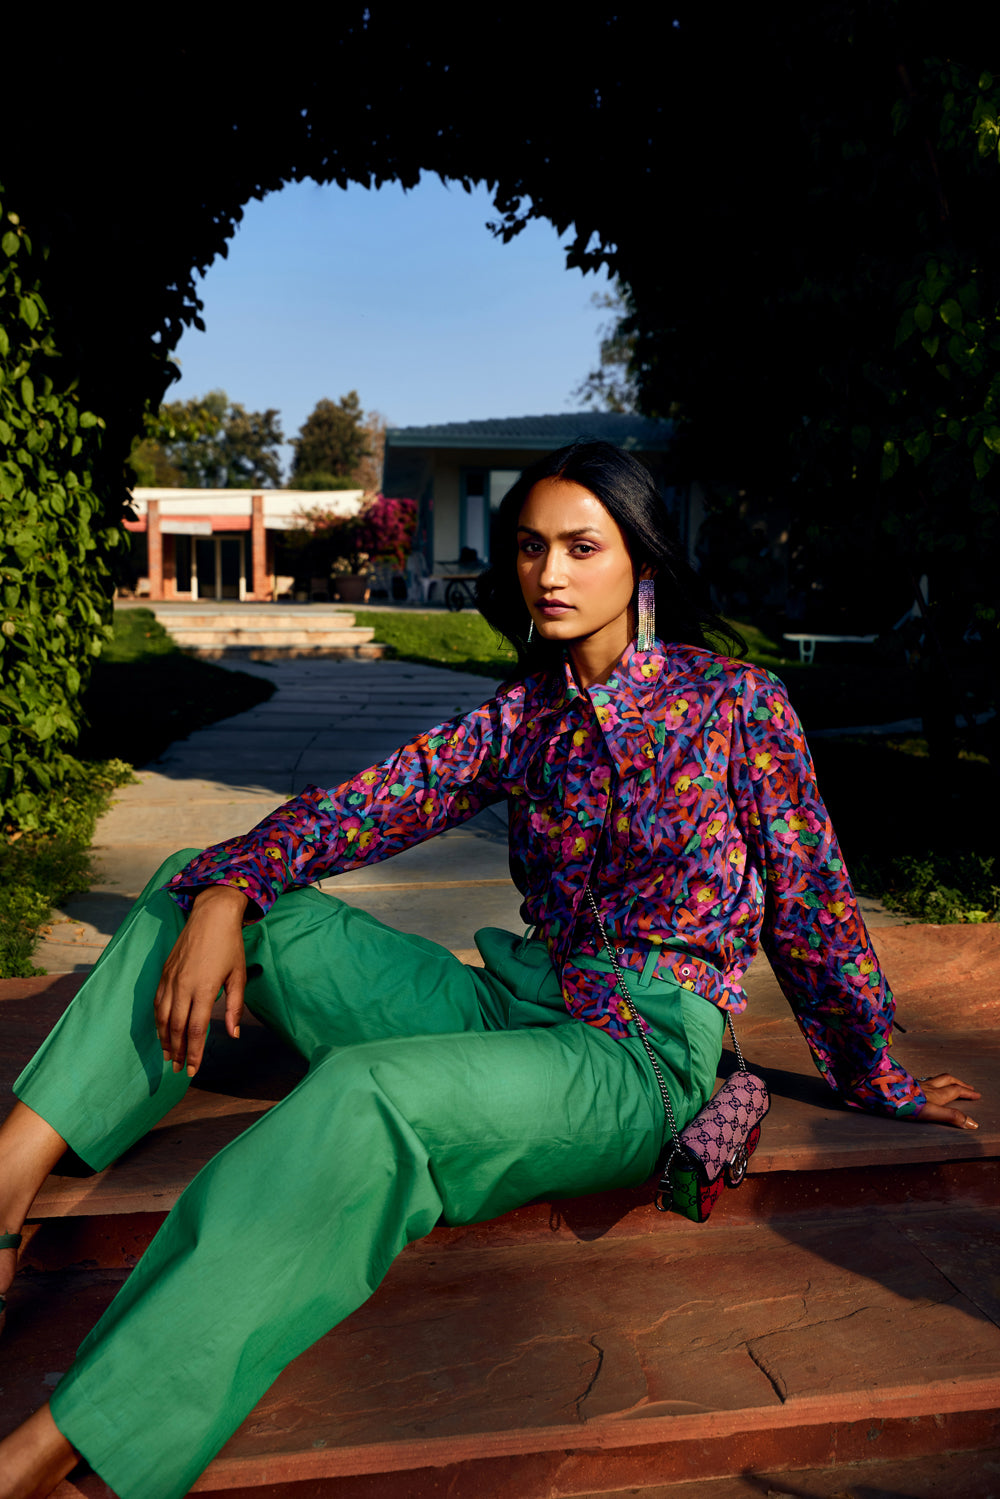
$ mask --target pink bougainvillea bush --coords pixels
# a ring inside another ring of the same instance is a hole
[[[301,528],[299,545],[306,547],[314,559],[314,571],[359,573],[372,564],[402,567],[411,548],[417,519],[417,505],[413,499],[377,494],[365,496],[357,513],[349,516],[339,515],[317,506],[299,511],[296,516]]]

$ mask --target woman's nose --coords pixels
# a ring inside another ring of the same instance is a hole
[[[565,583],[564,569],[561,564],[558,553],[553,550],[549,550],[545,557],[539,577],[540,586],[544,589],[561,586]]]

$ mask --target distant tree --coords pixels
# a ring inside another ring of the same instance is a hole
[[[317,471],[300,476],[294,479],[294,487],[298,490],[309,492],[348,490],[356,490],[364,487],[351,476],[336,475],[321,471]]]
[[[631,369],[631,362],[636,348],[636,337],[632,320],[635,312],[628,286],[620,278],[612,284],[611,290],[594,293],[591,299],[593,305],[612,313],[611,319],[600,328],[599,363],[573,391],[572,395],[586,406],[594,409],[620,413],[636,411],[639,392],[638,383]]]
[[[365,415],[364,428],[368,444],[368,452],[361,460],[355,474],[357,485],[368,493],[381,491],[383,479],[384,457],[387,423],[384,417],[376,410],[371,410]]]
[[[214,389],[204,397],[164,404],[156,415],[146,415],[146,435],[134,445],[129,460],[137,484],[171,487],[239,488],[280,486],[282,476],[278,450],[284,439],[277,409],[249,413],[241,403],[230,403],[226,392]]]
[[[365,416],[356,390],[352,390],[337,402],[324,398],[319,400],[292,443],[295,453],[292,469],[292,482],[296,483],[308,475],[319,473],[353,478],[362,462],[369,456],[369,438],[364,426]]]
[[[127,465],[133,477],[129,477],[129,483],[136,486],[169,488],[181,486],[183,481],[180,471],[171,463],[161,445],[151,435],[134,439]]]

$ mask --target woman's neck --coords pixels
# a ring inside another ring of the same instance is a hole
[[[575,677],[581,690],[606,683],[619,663],[635,633],[633,612],[630,608],[626,613],[592,634],[568,643],[568,651]]]
[[[626,638],[624,644],[602,640],[598,638],[575,642],[569,645],[568,652],[574,677],[581,690],[607,683],[620,661],[629,643]]]

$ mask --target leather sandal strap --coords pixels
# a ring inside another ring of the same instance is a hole
[[[18,1249],[21,1245],[23,1236],[19,1233],[4,1233],[0,1235],[0,1250],[9,1249]]]

